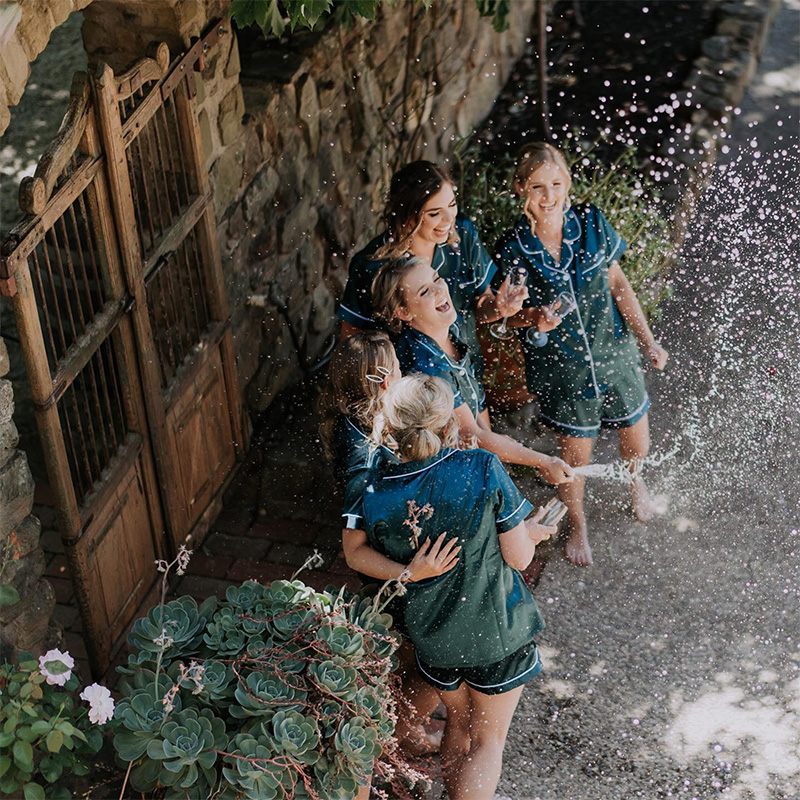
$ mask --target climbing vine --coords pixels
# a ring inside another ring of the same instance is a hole
[[[299,28],[316,29],[331,20],[350,26],[359,18],[373,20],[382,2],[393,3],[397,0],[232,0],[230,13],[233,20],[241,27],[255,25],[260,27],[265,36],[282,36],[288,27],[292,33]],[[479,13],[485,17],[491,17],[494,29],[500,33],[509,27],[508,18],[512,0],[475,0]],[[412,0],[428,9],[433,4],[433,0]]]

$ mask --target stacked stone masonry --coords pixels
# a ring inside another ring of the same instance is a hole
[[[16,657],[18,651],[41,652],[56,633],[51,623],[55,599],[52,587],[42,576],[45,568],[45,557],[39,544],[40,528],[39,520],[31,514],[34,497],[34,484],[25,455],[17,446],[18,435],[12,417],[14,409],[13,393],[10,382],[5,379],[9,366],[5,342],[0,338],[0,570],[0,582],[16,589],[20,599],[14,605],[0,605],[0,661]]]

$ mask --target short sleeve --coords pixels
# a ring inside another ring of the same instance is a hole
[[[608,267],[614,261],[618,261],[624,253],[627,248],[627,244],[620,234],[615,230],[600,210],[592,206],[590,212],[593,231],[597,239],[598,249],[603,249],[606,255],[604,259]]]
[[[371,260],[370,256],[374,251],[374,240],[366,248],[355,255],[350,262],[348,278],[336,315],[345,322],[362,329],[372,329],[378,327],[373,315],[371,289],[372,281],[378,269],[383,262]]]
[[[342,514],[343,524],[343,528],[350,530],[364,530],[365,524],[363,506],[363,491],[349,508],[346,503]]]
[[[498,533],[503,533],[511,530],[521,523],[532,512],[533,508],[529,501],[524,498],[513,482],[497,456],[493,455],[491,459],[488,474],[489,489],[495,493],[495,517]]]
[[[481,242],[476,227],[468,220],[464,219],[461,229],[461,238],[460,249],[463,262],[467,269],[467,280],[474,285],[474,296],[482,295],[491,284],[498,271],[497,266]]]

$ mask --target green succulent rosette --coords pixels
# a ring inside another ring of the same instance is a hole
[[[330,695],[348,702],[354,698],[358,690],[358,676],[356,668],[346,665],[340,658],[310,664],[308,671],[309,679],[325,694]]]
[[[155,664],[160,654],[162,658],[169,661],[196,654],[203,640],[204,629],[218,602],[215,597],[210,597],[198,608],[196,601],[191,597],[185,596],[165,604],[162,609],[158,607],[151,608],[145,617],[136,620],[127,640],[132,650],[135,663],[142,664],[149,661]]]
[[[271,744],[276,753],[288,756],[293,762],[305,764],[313,764],[318,760],[319,754],[317,750],[320,740],[319,730],[315,719],[305,716],[295,710],[279,711],[271,718]]]
[[[226,592],[226,599],[231,608],[239,613],[247,614],[254,610],[257,604],[262,602],[270,590],[256,581],[248,580],[238,587],[229,586]]]
[[[136,761],[144,755],[151,741],[157,739],[163,726],[168,721],[168,715],[162,699],[171,685],[165,676],[163,681],[159,685],[159,692],[155,692],[152,685],[145,688],[134,689],[130,696],[123,699],[116,705],[114,713],[115,729],[114,745],[121,758],[127,761]],[[181,710],[181,700],[178,695],[174,700],[173,714]]]
[[[334,656],[340,656],[348,661],[361,661],[366,653],[365,640],[363,634],[344,625],[337,625],[332,624],[322,626],[317,633],[317,638],[325,643],[330,653]]]
[[[225,764],[222,768],[223,776],[231,788],[248,800],[275,800],[290,797],[295,781],[296,771],[282,759],[275,758],[275,753],[267,740],[248,734],[238,734],[232,739],[230,755],[225,756]]]
[[[232,705],[229,710],[232,716],[241,719],[251,716],[271,718],[275,713],[281,710],[302,711],[308,693],[297,685],[303,678],[295,678],[295,684],[291,685],[275,674],[265,672],[255,671],[250,673],[245,681],[238,684],[234,693],[237,704]]]
[[[239,618],[239,612],[229,607],[222,607],[215,613],[204,634],[203,641],[208,648],[217,655],[229,657],[237,655],[245,649],[248,639]]]
[[[200,790],[210,789],[216,782],[217,774],[214,767],[219,751],[224,749],[228,742],[225,723],[209,709],[203,709],[198,712],[193,709],[186,709],[172,715],[162,727],[158,737],[148,744],[147,755],[152,761],[160,763],[161,767],[158,777],[159,782],[166,786],[184,790],[191,789],[199,795]]]
[[[364,687],[359,690],[354,699],[354,703],[358,711],[359,715],[368,719],[371,726],[376,729],[381,739],[387,739],[393,735],[395,726],[393,718],[388,709],[389,701],[387,694],[374,687]]]
[[[235,674],[231,666],[221,661],[211,659],[205,661],[201,690],[192,692],[200,701],[210,706],[217,706],[225,709],[234,697]]]
[[[339,758],[361,770],[365,774],[369,774],[372,770],[375,759],[379,757],[382,751],[377,732],[365,718],[356,716],[341,723],[334,739],[334,744]]]

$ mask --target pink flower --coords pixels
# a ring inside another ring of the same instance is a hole
[[[57,649],[52,649],[38,659],[41,673],[45,676],[47,683],[51,685],[64,686],[71,676],[73,667],[75,662],[68,652],[62,652]]]
[[[90,703],[89,718],[92,723],[101,725],[108,721],[113,716],[115,704],[109,689],[101,685],[94,683],[83,690],[80,695],[80,698]]]

